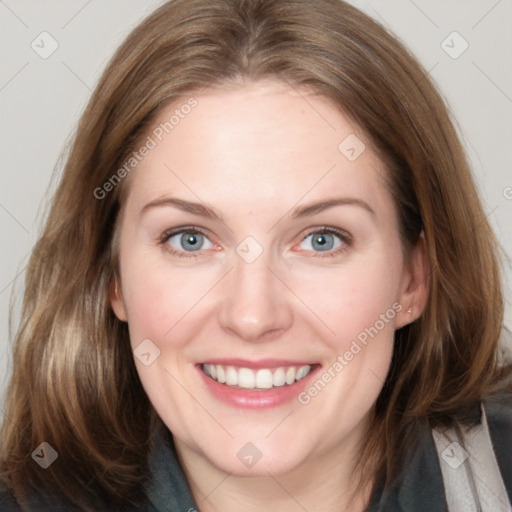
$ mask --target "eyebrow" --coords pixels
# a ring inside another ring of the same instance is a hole
[[[298,207],[294,209],[291,215],[293,219],[302,218],[316,214],[333,207],[347,205],[357,206],[363,208],[375,217],[376,213],[366,201],[357,198],[343,197],[341,198],[335,198],[303,206]]]
[[[157,199],[146,204],[141,210],[139,215],[141,216],[149,210],[153,208],[168,206],[175,207],[183,211],[208,218],[218,220],[222,220],[221,216],[212,208],[209,207],[202,203],[193,202],[171,197],[166,197]]]
[[[141,216],[149,210],[153,208],[169,206],[177,208],[188,213],[216,220],[222,220],[222,217],[212,208],[204,204],[171,197],[167,197],[154,200],[146,204],[141,210],[139,215]],[[359,206],[367,211],[375,217],[375,212],[368,203],[361,199],[348,197],[346,198],[335,198],[298,207],[293,210],[291,214],[291,219],[298,219],[314,215],[332,207],[346,205]]]

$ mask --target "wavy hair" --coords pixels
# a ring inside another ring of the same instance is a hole
[[[129,502],[136,504],[144,499],[143,487],[148,477],[147,457],[152,433],[159,421],[139,381],[130,347],[127,325],[116,318],[109,304],[109,289],[119,269],[115,232],[130,180],[123,180],[100,200],[94,192],[105,184],[147,136],[157,113],[170,104],[201,89],[271,79],[309,90],[329,100],[364,131],[387,168],[398,215],[403,248],[413,248],[423,230],[430,265],[429,296],[424,313],[417,321],[397,331],[391,369],[378,401],[361,458],[364,471],[388,485],[400,469],[404,455],[411,446],[416,422],[425,420],[433,426],[468,420],[471,411],[503,381],[497,357],[503,310],[497,243],[483,211],[451,114],[426,71],[395,37],[368,16],[341,0],[172,0],[161,6],[132,31],[108,64],[79,122],[46,221],[27,268],[21,319],[14,341],[13,370],[7,393],[6,416],[0,435],[0,474],[20,500],[34,490],[62,496],[83,510],[93,510],[106,502],[111,510],[121,510]],[[44,472],[31,460],[31,452],[45,440],[59,453],[59,459]]]

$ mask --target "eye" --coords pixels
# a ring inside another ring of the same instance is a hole
[[[330,256],[336,254],[350,246],[350,239],[349,234],[337,229],[324,227],[311,232],[304,237],[299,245],[300,248],[304,250],[320,253],[329,253]]]
[[[168,245],[172,253],[191,253],[207,249],[211,249],[215,247],[213,243],[202,233],[196,229],[188,228],[166,233],[161,237],[161,243]]]

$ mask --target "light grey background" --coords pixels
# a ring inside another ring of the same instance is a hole
[[[9,296],[15,291],[19,310],[25,266],[41,224],[40,209],[46,199],[53,168],[108,59],[131,29],[149,12],[162,3],[158,0],[44,0],[0,0],[0,48],[2,65],[0,69],[0,173],[1,177],[0,198],[1,262],[0,269],[0,396],[4,390],[11,369],[10,352],[12,339],[8,331]],[[353,4],[363,9],[397,34],[412,50],[437,82],[459,123],[461,135],[466,146],[489,218],[508,255],[512,255],[512,58],[512,0],[352,0]],[[512,328],[511,271],[508,263],[506,270],[507,307],[504,325]],[[41,54],[50,50],[53,38],[59,47],[44,60],[31,46],[32,42]],[[453,59],[465,46],[465,40],[469,46],[465,52]],[[0,423],[3,414],[0,397]],[[47,31],[51,36],[40,36]]]

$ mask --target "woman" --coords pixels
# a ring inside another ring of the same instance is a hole
[[[498,344],[503,312],[496,243],[476,193],[464,153],[440,95],[415,59],[383,28],[356,9],[340,1],[174,0],[163,5],[131,33],[109,64],[81,120],[49,217],[27,271],[23,318],[15,343],[14,364],[1,440],[2,510],[214,510],[441,511],[469,505],[482,510],[510,510],[512,415],[510,369],[498,363]]]

